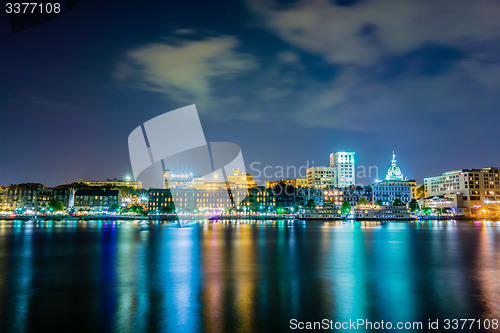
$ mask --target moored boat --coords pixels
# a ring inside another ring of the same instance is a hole
[[[412,220],[416,217],[412,217],[407,207],[405,206],[386,206],[371,205],[367,206],[360,206],[355,209],[354,218],[357,220]]]
[[[347,214],[342,214],[340,210],[332,208],[312,208],[310,209],[306,209],[298,213],[297,216],[298,219],[311,220],[340,220],[348,218]]]

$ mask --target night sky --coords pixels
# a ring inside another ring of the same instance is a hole
[[[40,182],[49,186],[85,179],[120,178],[131,171],[127,143],[129,133],[145,121],[170,110],[196,103],[208,141],[231,141],[242,148],[248,172],[252,162],[257,161],[263,165],[304,165],[308,159],[318,165],[328,165],[331,151],[344,150],[357,152],[357,165],[376,165],[384,174],[395,149],[403,173],[421,183],[424,177],[437,175],[449,170],[500,166],[499,126],[500,58],[500,2],[491,0],[404,0],[204,1],[81,1],[75,8],[59,18],[34,28],[13,33],[2,10],[0,17],[0,185],[25,182]]]

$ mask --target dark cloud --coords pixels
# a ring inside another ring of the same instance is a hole
[[[332,3],[337,6],[346,7],[353,6],[363,1],[364,0],[332,0]]]

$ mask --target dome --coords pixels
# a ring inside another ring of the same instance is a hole
[[[393,153],[393,158],[391,162],[391,166],[388,169],[387,174],[385,180],[390,181],[403,181],[404,177],[397,163],[394,152]]]

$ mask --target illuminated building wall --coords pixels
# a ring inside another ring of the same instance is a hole
[[[227,190],[228,188],[237,189],[248,189],[257,185],[250,174],[243,173],[238,169],[233,169],[233,173],[227,176],[227,182],[223,179],[220,180],[216,179],[213,181],[208,181],[203,177],[196,176],[191,172],[176,172],[168,170],[164,172],[165,188],[168,189],[186,189],[209,190]]]
[[[500,203],[500,180],[498,168],[484,168],[482,169],[467,169],[445,172],[440,176],[425,178],[424,181],[425,189],[428,197],[442,196],[452,194],[463,194],[463,207],[456,208],[466,208],[470,214],[477,214],[485,205],[495,203]]]
[[[392,205],[395,200],[397,199],[401,200],[404,204],[408,204],[413,198],[416,198],[417,186],[416,181],[407,179],[403,174],[399,166],[398,166],[395,153],[393,151],[391,163],[387,171],[386,177],[383,181],[375,183],[373,186],[373,202],[381,201],[385,205]]]
[[[318,188],[320,189],[333,187],[337,187],[337,183],[336,168],[328,167],[312,167],[307,170],[307,186],[310,188]]]
[[[338,152],[330,154],[330,167],[336,169],[337,182],[336,186],[341,188],[350,186],[355,184],[355,167],[354,152]]]
[[[4,196],[6,205],[8,210],[13,210],[17,208],[21,208],[31,210],[38,210],[38,191],[47,189],[41,184],[37,183],[26,183],[22,184],[13,185],[9,186],[7,192],[7,196]]]
[[[142,189],[142,183],[139,181],[131,181],[115,179],[111,179],[113,180],[97,181],[90,181],[80,180],[78,181],[82,183],[89,186],[102,187],[130,187],[134,189]]]
[[[82,210],[86,211],[95,210],[105,210],[111,207],[117,207],[121,202],[121,194],[119,190],[106,190],[94,189],[92,190],[77,190],[74,194],[74,206],[75,210]]]
[[[404,204],[408,204],[412,198],[412,187],[408,181],[383,181],[373,185],[373,198],[374,202],[381,201],[383,205],[392,205],[395,200],[397,199],[401,200]]]
[[[307,178],[297,178],[296,181],[296,185],[294,186],[298,187],[301,187],[306,188],[307,186]]]

